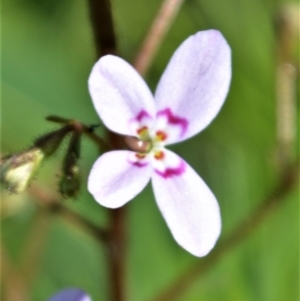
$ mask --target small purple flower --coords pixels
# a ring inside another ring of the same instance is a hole
[[[75,288],[68,288],[70,289],[65,289],[59,292],[50,298],[48,301],[91,301],[91,298],[82,290]]]
[[[89,79],[89,90],[96,110],[105,125],[112,131],[127,136],[126,140],[130,150],[118,150],[105,153],[95,162],[88,179],[88,188],[98,203],[106,207],[115,208],[122,206],[141,192],[151,179],[155,197],[159,208],[165,219],[176,241],[189,252],[197,256],[205,256],[214,246],[221,230],[221,221],[218,203],[209,188],[191,167],[180,157],[165,148],[165,146],[186,140],[203,130],[215,118],[223,104],[228,91],[231,77],[231,50],[223,37],[216,29],[199,32],[185,40],[175,52],[162,76],[155,93],[154,98],[143,79],[129,64],[119,57],[108,55],[101,58],[94,66]]]

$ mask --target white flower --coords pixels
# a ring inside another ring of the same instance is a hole
[[[214,246],[221,230],[221,221],[218,203],[209,188],[191,167],[180,157],[165,148],[165,146],[188,139],[203,130],[215,117],[223,104],[228,91],[231,77],[231,50],[223,37],[217,30],[207,30],[188,37],[174,53],[157,87],[154,97],[143,79],[129,64],[119,57],[108,55],[101,58],[94,66],[89,79],[89,89],[95,108],[103,122],[112,131],[127,136],[127,143],[131,150],[118,150],[105,153],[95,162],[88,179],[88,189],[99,204],[111,208],[116,208],[123,205],[140,193],[151,179],[156,201],[176,241],[188,251],[197,256],[205,256]]]

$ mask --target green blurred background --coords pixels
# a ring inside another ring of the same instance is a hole
[[[279,43],[276,34],[275,18],[282,7],[293,2],[280,0],[187,0],[167,35],[147,77],[150,87],[154,89],[171,55],[182,41],[197,31],[214,28],[222,32],[233,50],[233,77],[230,92],[223,108],[214,122],[202,134],[171,148],[179,154],[199,173],[217,197],[221,207],[223,226],[221,239],[254,210],[277,183],[279,175],[276,157],[276,73]],[[40,135],[56,128],[54,124],[44,121],[45,116],[55,114],[93,124],[100,121],[93,108],[87,89],[87,79],[96,57],[86,0],[2,0],[2,63],[1,150],[4,154],[25,149]],[[108,300],[108,281],[105,249],[91,237],[56,216],[42,216],[37,205],[28,192],[11,196],[2,189],[2,246],[14,266],[20,267],[30,248],[41,247],[42,251],[33,262],[34,277],[29,289],[31,301],[42,301],[63,287],[77,286],[89,292],[94,301]],[[287,195],[287,201],[250,236],[228,254],[201,278],[195,282],[180,300],[185,301],[299,301],[299,192],[295,190]],[[128,301],[149,300],[192,265],[204,259],[194,257],[179,247],[172,238],[155,203],[150,185],[128,205],[128,251],[126,267]],[[120,54],[129,61],[133,61],[141,43],[162,1],[114,0],[112,4]],[[99,225],[106,225],[108,210],[99,206],[87,192],[86,181],[90,169],[98,154],[95,146],[85,138],[82,148],[82,190],[77,200],[62,201],[64,205]],[[33,184],[56,192],[63,147],[56,156],[44,164]],[[96,133],[103,136],[104,128],[98,128]],[[2,288],[7,279],[2,278]]]

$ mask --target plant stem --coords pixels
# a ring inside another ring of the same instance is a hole
[[[24,278],[25,283],[28,290],[31,290],[34,282],[39,274],[42,263],[43,258],[49,237],[53,219],[52,220],[49,212],[38,210],[35,215],[33,220],[32,225],[25,244],[23,248],[22,256],[20,262],[21,264],[20,271]]]
[[[110,282],[112,284],[111,291],[111,301],[122,301],[126,300],[126,285],[125,276],[126,248],[126,233],[127,235],[126,226],[126,207],[124,206],[119,208],[110,210],[109,212],[110,218],[110,224],[108,248],[109,256],[109,260]],[[110,146],[114,149],[123,149],[123,137],[112,132],[108,132],[108,139]]]
[[[297,121],[296,123],[297,102],[296,98],[297,84],[297,63],[294,58],[294,51],[297,47],[296,45],[299,40],[299,18],[296,7],[285,5],[281,9],[276,20],[277,22],[277,69],[276,78],[277,118],[277,154],[278,166],[281,170],[295,158],[295,150],[297,131]]]
[[[110,224],[108,232],[108,245],[110,281],[109,282],[111,286],[110,293],[112,301],[125,301],[125,279],[124,275],[126,255],[126,233],[125,229],[126,223],[126,212],[124,207],[120,208],[109,211],[110,219]],[[107,54],[117,54],[117,47],[113,24],[113,20],[110,2],[109,0],[88,0],[94,36],[97,56],[97,58]],[[108,131],[108,138],[107,140],[112,149],[121,149],[123,145],[123,139],[114,133]]]
[[[94,237],[99,241],[106,243],[108,239],[108,231],[96,225],[87,219],[79,215],[65,206],[62,205],[57,199],[57,197],[43,187],[39,187],[38,185],[33,185],[29,188],[29,192],[31,196],[40,206],[49,212],[56,215],[61,217],[65,220],[70,224],[78,228],[84,232],[89,234]]]
[[[1,270],[0,276],[1,276],[2,291],[0,297],[1,295],[1,300],[6,301],[29,301],[29,296],[27,288],[24,279],[20,273],[12,262],[10,257],[7,251],[2,244],[0,246]]]
[[[110,296],[112,301],[121,301],[125,300],[125,272],[126,250],[126,207],[121,207],[121,208],[110,211],[110,218],[111,226],[110,224],[109,243],[108,247],[109,249],[109,260],[110,278],[110,282],[113,284]]]
[[[90,17],[92,25],[95,44],[96,48],[97,58],[99,58],[104,55],[109,54],[117,54],[117,46],[115,34],[114,30],[112,13],[110,0],[88,0],[89,7],[90,13]]]
[[[50,115],[46,117],[46,120],[57,123],[61,124],[68,125],[73,128],[73,131],[82,132],[91,140],[96,144],[98,148],[100,153],[110,150],[110,146],[100,137],[93,132],[93,128],[98,127],[96,126],[88,126],[78,121],[77,120],[64,118],[56,115]]]
[[[145,75],[148,70],[150,65],[162,42],[172,22],[176,16],[184,0],[164,0],[160,9],[142,45],[138,55],[135,60],[134,65],[136,69],[141,75]]]

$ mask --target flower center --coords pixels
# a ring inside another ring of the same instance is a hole
[[[155,136],[155,140],[158,142],[162,142],[166,140],[167,138],[167,134],[163,131],[160,130],[156,132]]]
[[[165,131],[159,130],[151,135],[147,126],[140,126],[136,131],[138,137],[128,136],[125,137],[124,140],[129,149],[136,152],[136,159],[144,159],[147,155],[151,153],[156,160],[163,160],[165,156],[163,149],[164,149],[163,142],[167,139],[168,135]]]
[[[134,133],[134,136],[129,136],[125,137],[125,143],[131,151],[128,154],[128,162],[136,167],[141,168],[151,165],[155,173],[166,179],[183,174],[186,167],[185,162],[173,153],[164,148],[167,145],[180,140],[185,134],[189,125],[187,120],[184,118],[174,114],[170,108],[167,108],[156,113],[155,118],[150,116],[144,109],[135,117],[129,120],[129,126],[130,132]]]
[[[139,154],[144,154],[148,153],[151,149],[152,148],[152,144],[151,141],[139,139],[139,138],[131,136],[125,136],[124,140],[129,149],[138,153]]]

